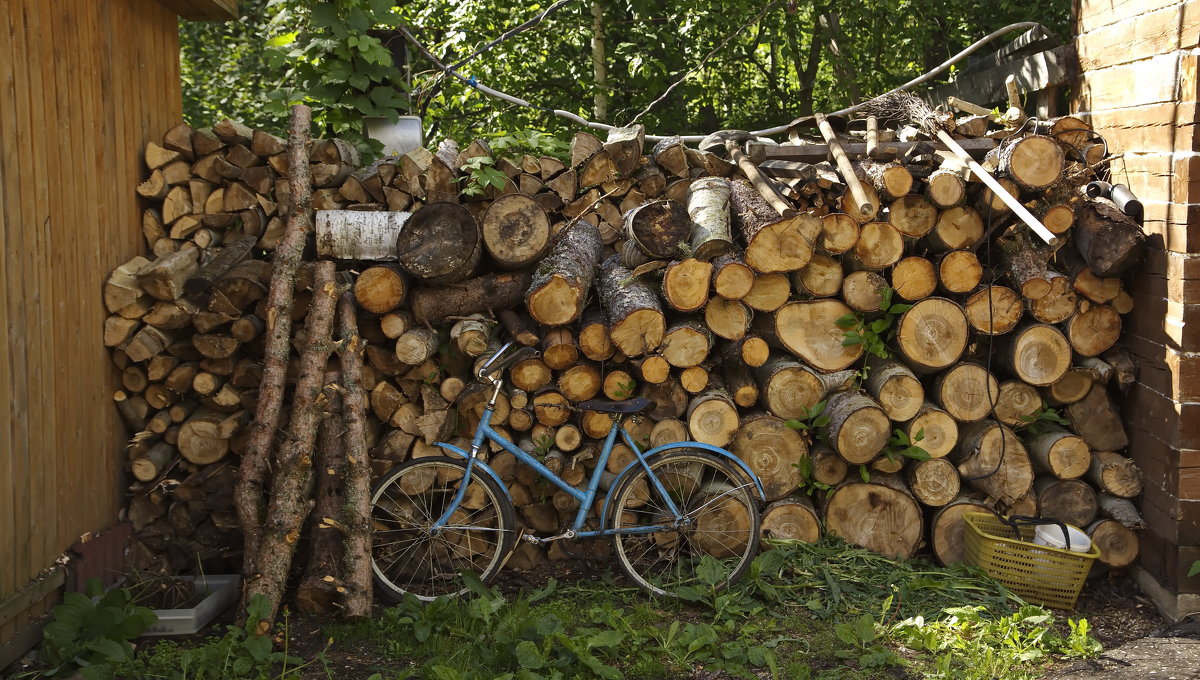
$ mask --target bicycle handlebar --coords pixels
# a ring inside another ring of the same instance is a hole
[[[478,377],[482,379],[486,376],[498,373],[508,366],[519,361],[540,356],[540,352],[532,347],[521,347],[502,358],[500,357],[514,344],[510,341],[494,354],[478,371]]]

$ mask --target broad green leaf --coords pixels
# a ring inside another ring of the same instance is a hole
[[[518,643],[514,651],[518,663],[525,669],[536,670],[544,667],[545,661],[540,650],[537,645],[530,641],[525,640]]]

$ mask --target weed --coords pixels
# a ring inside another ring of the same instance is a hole
[[[845,314],[835,322],[843,331],[843,346],[862,345],[866,353],[885,359],[892,355],[887,345],[895,336],[894,322],[898,316],[912,308],[911,304],[893,304],[894,289],[885,286],[881,292],[882,301],[880,309],[881,316],[869,321],[858,313]]]
[[[92,578],[87,581],[84,593],[66,593],[63,602],[53,608],[51,622],[44,627],[42,653],[52,668],[27,674],[27,677],[63,677],[78,672],[84,680],[100,680],[114,677],[114,667],[134,657],[131,641],[158,619],[150,609],[135,605],[128,590],[121,588],[115,588],[106,592],[99,579]]]
[[[462,194],[468,196],[481,196],[489,186],[498,189],[503,189],[508,177],[494,167],[495,161],[491,156],[478,156],[469,160],[462,168],[466,173],[457,180],[464,183]]]
[[[1041,408],[1029,415],[1024,415],[1019,417],[1021,424],[1017,425],[1016,429],[1025,435],[1032,437],[1054,429],[1057,426],[1065,426],[1070,423],[1055,409],[1049,406],[1047,402],[1043,399]]]
[[[263,595],[255,595],[247,605],[247,617],[244,626],[228,626],[224,635],[211,637],[198,646],[185,648],[172,641],[159,642],[150,651],[123,665],[119,670],[118,677],[157,678],[169,678],[173,680],[290,680],[298,677],[301,669],[324,658],[307,662],[303,659],[289,655],[286,648],[282,651],[275,651],[271,636],[254,634],[260,623],[269,613],[269,603]],[[285,608],[282,638],[287,641],[288,612]]]
[[[921,427],[911,439],[906,433],[899,429],[894,430],[883,453],[890,460],[895,462],[903,458],[908,458],[921,461],[930,460],[931,455],[916,443],[923,441],[924,431]]]
[[[810,407],[801,406],[802,417],[798,419],[791,419],[784,422],[786,426],[798,430],[803,434],[809,445],[813,443],[814,435],[819,439],[823,440],[824,428],[828,426],[830,419],[828,415],[823,415],[827,403],[825,399]]]

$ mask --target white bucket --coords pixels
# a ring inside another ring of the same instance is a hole
[[[1033,543],[1061,549],[1067,549],[1067,544],[1064,538],[1063,530],[1059,525],[1050,524],[1036,526]],[[1081,530],[1073,526],[1066,525],[1070,541],[1070,551],[1082,553],[1090,552],[1091,547],[1090,538]]]

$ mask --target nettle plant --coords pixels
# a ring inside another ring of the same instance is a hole
[[[1022,433],[1032,437],[1062,426],[1066,426],[1070,423],[1055,409],[1050,406],[1044,399],[1040,408],[1031,414],[1019,416],[1020,424],[1015,428]]]
[[[891,352],[887,343],[894,339],[896,331],[894,324],[897,317],[910,309],[913,305],[905,303],[893,303],[894,289],[885,286],[881,292],[880,316],[869,321],[860,313],[852,313],[844,315],[835,322],[843,331],[843,346],[862,345],[865,352],[883,359],[890,358]]]

